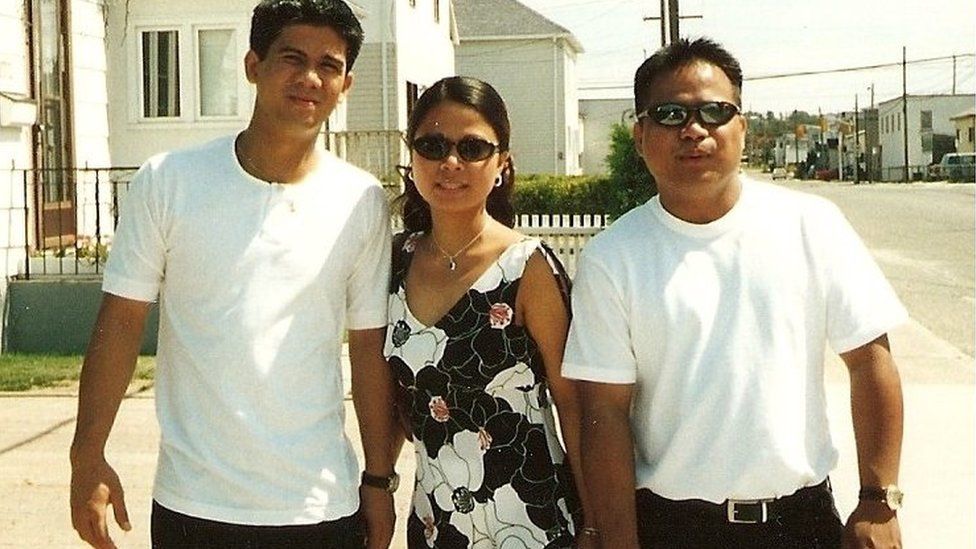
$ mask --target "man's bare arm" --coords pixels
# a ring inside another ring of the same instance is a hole
[[[630,420],[630,409],[634,385],[619,385],[580,381],[579,386],[582,409],[581,446],[583,471],[586,482],[588,499],[594,512],[600,534],[602,546],[617,549],[638,549],[636,518],[634,455],[633,441]]]
[[[353,400],[358,421],[365,457],[365,471],[377,476],[387,476],[393,473],[396,460],[403,442],[403,437],[396,418],[394,403],[395,395],[392,373],[382,353],[385,336],[385,328],[362,330],[350,330],[348,339],[351,367]],[[368,548],[377,549],[388,547],[393,534],[395,519],[392,495],[378,488],[364,487],[360,491],[362,499],[362,506],[367,522]]]
[[[73,525],[82,539],[98,549],[115,547],[108,533],[107,506],[112,506],[116,522],[126,531],[130,526],[121,484],[115,471],[105,460],[104,451],[107,440],[136,363],[150,304],[108,294],[104,295],[81,370],[77,423],[70,453],[72,471],[70,504]]]
[[[897,483],[899,470],[903,428],[903,402],[900,377],[890,352],[887,336],[883,335],[873,341],[841,355],[849,370],[851,382],[851,406],[858,458],[861,487],[882,487]],[[897,515],[881,502],[861,501],[849,518],[845,529],[844,548],[880,547],[889,548],[901,547],[901,538]]]

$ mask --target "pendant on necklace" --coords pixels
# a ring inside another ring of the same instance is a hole
[[[449,258],[449,267],[450,271],[455,271],[456,269],[456,264],[453,258]]]

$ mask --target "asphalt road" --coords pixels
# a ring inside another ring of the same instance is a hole
[[[967,355],[973,358],[976,335],[974,287],[976,272],[976,190],[975,184],[923,183],[865,183],[806,181],[787,180],[775,182],[784,186],[823,196],[833,201],[840,207],[872,252],[914,320]],[[769,179],[769,174],[750,174],[759,179]]]

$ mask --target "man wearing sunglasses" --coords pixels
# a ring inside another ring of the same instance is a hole
[[[901,547],[897,516],[901,493],[897,487],[902,428],[902,401],[899,377],[890,353],[886,333],[908,316],[871,256],[838,209],[826,200],[749,179],[739,170],[747,123],[740,113],[742,76],[737,60],[715,42],[679,40],[646,60],[636,72],[634,88],[637,117],[633,130],[636,147],[657,183],[659,195],[616,221],[584,249],[573,288],[573,319],[563,365],[564,376],[581,380],[583,467],[604,547],[774,548]],[[828,475],[838,459],[827,425],[823,371],[826,344],[841,355],[850,372],[852,406],[861,484],[860,501],[844,527],[835,508]]]

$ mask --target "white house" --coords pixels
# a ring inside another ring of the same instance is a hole
[[[250,117],[255,92],[244,76],[243,59],[248,49],[250,17],[255,1],[227,0],[171,0],[155,2],[124,2],[113,0],[107,11],[107,39],[109,95],[114,99],[110,115],[112,157],[115,165],[138,165],[155,153],[201,142],[242,129]],[[340,105],[327,122],[325,131],[341,131],[345,129],[345,105]],[[361,19],[368,15],[359,2],[348,2]]]
[[[956,127],[950,118],[972,106],[976,97],[972,94],[957,94],[955,95],[908,95],[904,106],[907,107],[908,169],[910,179],[922,179],[925,175],[927,166],[933,162],[933,142],[937,136],[946,136],[950,139],[955,137]],[[880,103],[878,109],[879,138],[881,153],[881,176],[884,181],[897,181],[903,179],[905,163],[904,155],[905,147],[905,120],[902,97],[897,97]]]
[[[108,124],[103,10],[107,0],[28,0],[19,2],[9,1],[0,2],[0,214],[3,223],[0,232],[0,267],[4,278],[24,272],[26,252],[44,249],[63,249],[73,245],[78,237],[93,234],[96,215],[103,212],[96,212],[89,172],[67,172],[66,167],[103,167],[109,165]]]
[[[395,165],[407,162],[407,151],[401,138],[413,105],[420,93],[440,78],[454,74],[457,29],[452,2],[448,0],[357,0],[366,15],[362,18],[365,34],[365,41],[353,71],[355,79],[347,104],[347,132],[340,132],[332,138],[337,151],[350,161],[389,181],[395,181]]]
[[[634,103],[632,98],[581,98],[579,102],[579,111],[583,141],[581,156],[581,170],[584,175],[604,175],[608,173],[608,167],[605,162],[606,158],[610,151],[612,127],[616,124],[623,124],[629,130],[634,121]]]
[[[517,170],[525,173],[580,174],[583,143],[580,126],[577,75],[577,58],[583,51],[583,47],[571,32],[515,0],[454,0],[461,40],[456,62],[457,74],[476,77],[491,83],[506,101],[512,125],[512,150]]]

